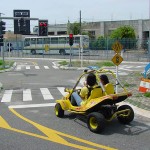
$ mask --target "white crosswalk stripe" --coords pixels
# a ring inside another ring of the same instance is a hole
[[[31,89],[30,91],[30,89],[26,89],[24,90],[23,91],[23,101],[32,101]]]
[[[39,66],[35,66],[35,69],[40,69],[40,67]]]
[[[16,68],[16,70],[21,70],[21,66],[19,64]]]
[[[49,69],[49,67],[48,66],[44,66],[45,69]]]
[[[3,97],[2,98],[1,102],[10,102],[11,100],[13,90],[6,90],[4,93]]]
[[[57,87],[57,88],[63,96],[64,96],[68,93],[64,91],[65,89],[65,87]]]
[[[30,66],[26,66],[26,69],[29,70],[30,68]]]
[[[44,98],[41,100],[54,100],[54,98],[48,88],[40,88],[38,89],[34,89],[34,90],[28,89],[12,90],[5,90],[3,96],[2,94],[1,102],[7,103],[8,102],[13,102],[14,100],[17,101],[21,101],[26,102],[33,101],[33,96],[35,99],[35,95],[39,95],[40,95]],[[57,87],[55,90],[59,91],[61,93],[56,95],[58,96],[62,96],[63,94],[63,96],[68,92],[64,92],[64,89],[66,88],[62,87]],[[17,97],[20,96],[22,97],[22,100],[19,100],[21,99]],[[37,93],[35,94],[35,90]],[[58,93],[57,91],[56,93]]]
[[[45,101],[46,100],[54,99],[50,92],[48,88],[40,88],[41,92]]]

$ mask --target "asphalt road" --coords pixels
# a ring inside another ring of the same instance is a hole
[[[108,122],[104,131],[102,134],[97,134],[90,132],[87,126],[83,117],[67,113],[63,119],[57,118],[54,113],[54,108],[52,104],[58,99],[62,96],[62,89],[65,87],[72,87],[79,75],[83,71],[71,70],[60,70],[53,67],[53,60],[35,60],[30,59],[26,60],[17,60],[17,66],[14,71],[9,72],[1,73],[0,80],[3,84],[4,88],[1,92],[0,97],[1,97],[0,110],[0,149],[17,150],[28,150],[32,149],[39,150],[58,149],[62,150],[79,149],[113,149],[130,150],[134,149],[141,150],[150,150],[149,142],[150,132],[150,120],[142,116],[135,115],[134,121],[129,125],[121,125],[116,119],[111,122]],[[132,71],[132,67],[137,70],[142,71],[145,65],[137,64],[122,64],[123,69],[119,71],[125,72]],[[44,91],[42,95],[43,89]]]

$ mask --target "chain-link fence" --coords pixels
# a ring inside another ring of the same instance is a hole
[[[112,50],[112,46],[117,39],[113,39],[100,37],[100,38],[93,40],[89,40],[89,47],[87,52],[87,48],[85,52],[83,49],[83,54],[80,49],[79,52],[80,53],[72,54],[72,59],[80,59],[82,54],[85,61],[86,60],[111,60],[112,58],[115,54],[114,50]],[[150,61],[149,40],[145,39],[124,39],[120,40],[117,40],[122,44],[123,48],[120,53],[120,54],[126,62],[127,61],[143,61],[148,62]],[[53,55],[51,52],[56,50],[50,50],[45,54],[46,53],[40,54],[36,53],[36,54],[31,53],[31,50],[29,51],[24,50],[24,41],[18,40],[6,40],[4,44],[4,55],[2,50],[0,53],[0,56],[3,57],[7,57],[30,58],[56,58],[69,59],[70,55],[71,54],[66,54],[62,55],[58,54],[57,55],[53,53]],[[11,46],[9,46],[9,43],[11,43]],[[37,43],[35,46],[35,50],[36,48],[36,47]],[[43,52],[45,51],[43,48]],[[74,51],[76,50],[71,50]]]

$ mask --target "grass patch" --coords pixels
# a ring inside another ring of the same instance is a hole
[[[3,60],[0,60],[0,70],[8,69],[8,68],[12,67],[12,66],[14,63],[14,61],[4,61],[3,63]],[[5,65],[5,69],[4,67]]]
[[[61,65],[65,65],[70,64],[66,61],[63,61],[58,63]]]
[[[150,92],[148,92],[144,93],[145,98],[146,97],[149,97],[150,99]]]
[[[105,67],[108,66],[106,67],[114,66],[114,65],[111,61],[101,62],[95,62],[87,61],[83,61],[83,67],[94,66],[102,67],[105,66]],[[71,63],[73,67],[80,67],[81,65],[81,61],[72,61]],[[65,61],[62,61],[58,63],[61,65],[69,65],[69,62]]]

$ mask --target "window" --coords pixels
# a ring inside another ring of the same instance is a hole
[[[59,31],[58,30],[57,35],[66,35],[67,33],[67,31]]]
[[[24,46],[30,46],[30,39],[25,39]]]
[[[52,32],[48,32],[48,35],[54,35],[56,33]]]
[[[36,44],[36,39],[35,38],[31,38],[31,44]]]
[[[50,44],[50,38],[44,38],[43,41],[44,39],[44,44]]]
[[[58,38],[51,38],[51,44],[58,44]]]
[[[38,38],[37,40],[37,44],[43,44],[43,39],[42,38]]]
[[[59,40],[59,44],[66,44],[66,37],[60,37]]]

